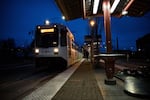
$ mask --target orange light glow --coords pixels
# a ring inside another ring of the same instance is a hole
[[[53,27],[52,29],[41,29],[41,33],[51,32],[55,32],[54,31]]]

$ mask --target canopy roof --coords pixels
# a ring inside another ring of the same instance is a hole
[[[100,0],[98,4],[98,9],[96,14],[93,14],[93,10],[94,0],[55,0],[56,2],[56,3],[61,11],[63,15],[64,15],[66,20],[71,20],[79,18],[84,18],[96,16],[103,16],[102,4],[103,0]],[[114,11],[114,12],[111,13],[112,16],[119,17],[123,16],[122,13],[124,11],[129,12],[125,15],[137,17],[140,16],[142,16],[149,11],[150,11],[150,0],[120,0],[120,1]],[[110,0],[110,9],[114,3],[115,0]]]

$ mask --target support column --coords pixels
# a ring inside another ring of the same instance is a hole
[[[107,49],[106,47],[107,53],[108,54],[112,53],[112,48],[111,33],[111,24],[110,26],[111,22],[110,9],[110,0],[103,0],[103,6],[104,20],[105,33],[106,37],[106,45]],[[114,67],[115,59],[112,57],[106,57],[105,62],[105,68],[107,79],[105,80],[105,84],[113,85],[117,83],[116,82],[113,78],[114,74],[114,70],[115,72]]]
[[[107,49],[106,47],[107,53],[112,53],[112,48],[111,35],[111,27],[110,22],[111,24],[110,10],[110,0],[104,0],[103,3],[103,7],[104,21],[105,32],[106,38],[106,43]]]

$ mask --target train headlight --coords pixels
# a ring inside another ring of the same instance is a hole
[[[58,54],[59,50],[58,48],[54,48],[53,52],[54,50],[54,54]]]
[[[37,47],[35,50],[36,55],[37,54],[39,53],[39,49]]]

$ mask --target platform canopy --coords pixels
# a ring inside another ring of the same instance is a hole
[[[71,20],[79,18],[86,18],[90,17],[103,16],[102,4],[104,0],[55,0],[55,1],[62,13],[65,17],[66,20]],[[132,16],[135,17],[142,16],[149,11],[150,11],[150,0],[110,0],[110,4],[111,16],[120,17],[124,15]]]

